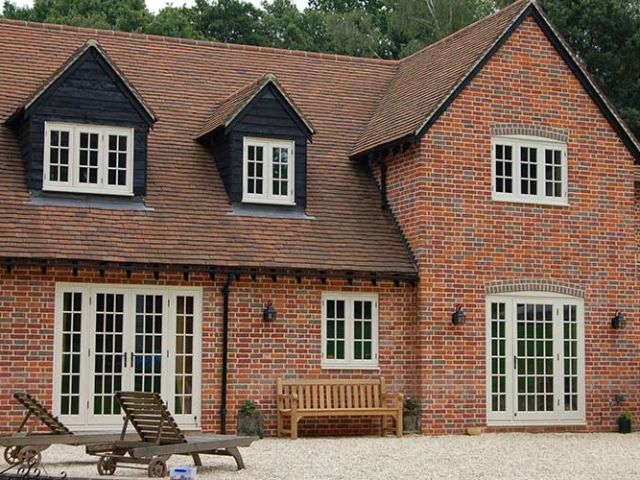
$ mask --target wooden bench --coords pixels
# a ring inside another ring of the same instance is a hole
[[[395,432],[398,437],[403,436],[403,394],[390,395],[386,392],[384,378],[379,378],[368,380],[334,380],[312,379],[291,380],[277,379],[278,437],[289,432],[293,440],[298,438],[298,423],[300,419],[309,417],[342,416],[377,416],[381,418],[381,436],[386,433],[385,428],[386,418],[391,417],[395,422]],[[291,430],[284,430],[284,421],[287,416],[291,419]]]

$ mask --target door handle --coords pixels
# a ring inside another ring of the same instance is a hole
[[[122,354],[123,358],[124,368],[127,368],[127,356],[126,352],[123,352]]]

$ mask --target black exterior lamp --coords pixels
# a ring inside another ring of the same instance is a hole
[[[455,325],[460,325],[465,323],[465,314],[462,308],[462,306],[457,306],[455,312],[451,315],[452,323]]]
[[[622,329],[624,326],[624,316],[621,312],[620,310],[616,310],[614,317],[612,317],[611,322],[612,328],[615,329]]]
[[[271,302],[269,302],[267,306],[264,308],[263,313],[263,320],[266,322],[272,322],[276,320],[277,316],[277,312],[275,308],[273,306]]]

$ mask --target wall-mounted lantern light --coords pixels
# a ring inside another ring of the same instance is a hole
[[[275,308],[273,306],[271,302],[269,302],[267,306],[264,308],[263,313],[263,320],[267,322],[271,322],[275,321],[277,316],[277,312]]]
[[[460,325],[465,323],[465,314],[462,308],[462,306],[457,306],[455,312],[451,315],[452,323],[455,325]]]
[[[612,317],[611,322],[612,328],[615,329],[622,329],[624,326],[624,316],[621,312],[620,310],[616,310],[614,317]]]

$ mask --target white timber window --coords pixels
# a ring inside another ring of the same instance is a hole
[[[489,425],[530,425],[583,424],[585,419],[584,354],[584,320],[583,303],[581,299],[548,293],[522,292],[515,294],[491,296],[487,298],[487,420]]]
[[[121,195],[133,195],[133,148],[134,134],[132,128],[71,124],[67,123],[45,122],[45,129],[43,183],[43,189],[51,191]]]
[[[243,144],[243,202],[288,205],[295,205],[294,186],[295,181],[294,170],[295,164],[294,141],[275,140],[245,137]]]
[[[378,368],[378,294],[342,293],[322,293],[322,360],[321,364],[323,368],[332,369],[373,369]]]
[[[201,319],[202,289],[143,286],[99,285],[58,283],[56,287],[56,316],[53,411],[64,422],[79,430],[110,429],[122,426],[122,412],[113,395],[118,391],[159,392],[181,427],[194,429],[200,427]]]
[[[495,137],[492,142],[492,195],[494,200],[541,204],[568,205],[567,145],[563,143],[532,137],[514,136],[512,137]]]

